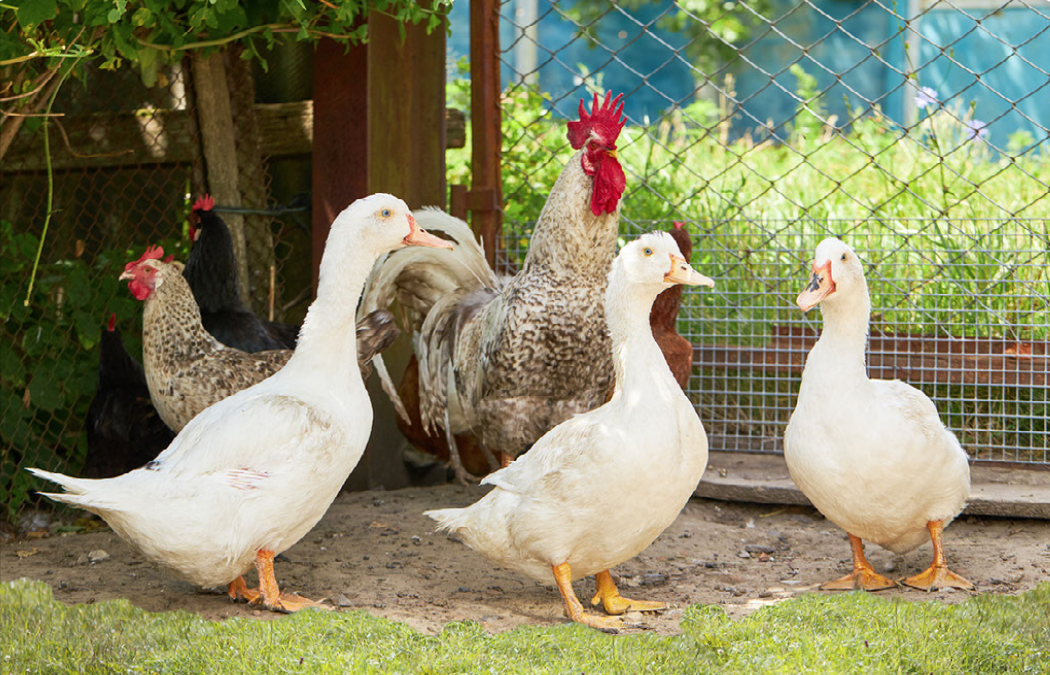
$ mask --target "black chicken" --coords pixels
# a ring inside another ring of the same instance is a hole
[[[142,366],[127,353],[119,331],[115,327],[116,314],[112,314],[101,335],[99,361],[95,396],[89,408],[86,425],[88,451],[82,475],[91,478],[105,478],[117,476],[137,468],[152,460],[169,445],[175,436],[161,420],[151,401]]]
[[[183,273],[189,284],[200,310],[204,328],[224,345],[252,353],[271,349],[294,349],[299,329],[290,325],[263,320],[248,309],[240,295],[236,273],[237,269],[231,234],[226,224],[214,211],[214,199],[206,194],[194,203],[191,232],[193,246]]]

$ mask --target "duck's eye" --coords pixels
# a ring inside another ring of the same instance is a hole
[[[653,254],[653,250],[649,247],[645,247],[643,250],[644,255],[648,257],[652,255]]]
[[[392,213],[390,209],[382,209],[380,213],[381,217],[385,218],[389,218],[390,217]]]
[[[847,259],[847,254],[845,253],[843,253],[841,257],[841,261],[846,261]]]

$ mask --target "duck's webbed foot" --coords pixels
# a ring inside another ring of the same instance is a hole
[[[947,588],[952,588],[975,592],[976,587],[973,583],[948,569],[943,551],[942,542],[943,522],[938,520],[927,523],[934,549],[934,559],[929,568],[919,574],[906,578],[900,582],[904,585],[921,590],[930,591]]]
[[[608,569],[596,574],[597,592],[590,602],[592,606],[602,605],[607,614],[614,615],[621,615],[628,611],[656,611],[666,609],[666,604],[661,602],[633,600],[621,597]]]
[[[274,551],[258,550],[255,562],[259,577],[259,590],[255,591],[256,597],[248,601],[253,605],[261,604],[268,610],[277,612],[292,613],[308,607],[314,607],[322,609],[331,609],[321,603],[293,594],[281,592],[275,578],[273,566]],[[231,596],[233,591],[231,583]],[[248,588],[249,593],[254,592]]]
[[[851,573],[836,580],[824,583],[820,586],[820,590],[839,591],[859,590],[872,591],[877,591],[896,587],[896,582],[882,575],[878,574],[867,560],[864,554],[862,540],[849,533],[849,538],[851,545],[853,561],[853,569]]]
[[[565,614],[572,621],[583,624],[607,633],[617,633],[625,626],[621,620],[608,617],[602,617],[586,614],[571,585],[571,569],[568,563],[561,564],[552,566],[552,571],[565,605]]]

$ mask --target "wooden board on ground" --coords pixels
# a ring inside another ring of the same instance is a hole
[[[695,493],[696,496],[723,500],[795,505],[811,503],[791,480],[783,455],[736,452],[712,452],[707,469]],[[971,464],[972,492],[964,514],[983,515],[1050,519],[1050,471],[977,465]]]

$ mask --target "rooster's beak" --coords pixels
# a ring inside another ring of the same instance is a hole
[[[701,286],[714,287],[716,283],[711,279],[698,273],[682,258],[671,255],[671,269],[665,274],[664,281],[667,283]]]
[[[119,280],[131,280],[135,278],[135,274],[133,270],[127,270],[122,272],[118,279]]]
[[[412,215],[408,214],[408,219],[410,227],[410,233],[405,237],[403,241],[405,245],[427,246],[428,247],[443,248],[451,250],[454,248],[450,242],[430,234],[418,227],[416,221]]]
[[[830,259],[818,269],[814,262],[809,283],[796,299],[796,303],[804,313],[811,309],[836,290],[836,286],[832,276]]]

